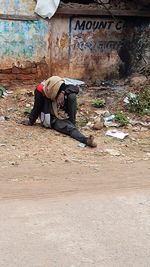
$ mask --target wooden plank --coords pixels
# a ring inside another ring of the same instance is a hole
[[[66,16],[75,15],[98,16],[111,16],[111,13],[113,16],[122,17],[150,17],[150,11],[148,10],[140,11],[142,10],[110,10],[110,12],[106,10],[103,9],[103,10],[99,8],[95,9],[85,8],[87,9],[79,8],[81,9],[69,8],[65,7],[67,8],[58,8],[57,12],[56,13],[57,15],[61,15],[63,16],[68,15]]]
[[[106,10],[98,9],[83,8],[79,9],[69,8],[65,7],[67,8],[58,8],[56,13],[55,16],[59,15],[62,16],[74,16],[72,15],[79,16],[107,16],[111,17],[111,13],[113,16],[120,17],[150,17],[150,11],[144,10],[146,11],[134,10],[110,10],[110,12]],[[28,16],[29,15],[12,15],[0,14],[0,19],[5,20],[9,20],[28,21],[36,21],[42,18],[36,14]],[[50,20],[48,19],[44,19],[48,21]]]

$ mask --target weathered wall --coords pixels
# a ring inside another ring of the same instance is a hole
[[[49,58],[48,42],[49,34],[48,27],[48,23],[42,20],[36,21],[18,21],[0,20],[0,41],[1,45],[0,54],[0,65],[1,73],[5,73],[13,68],[12,72],[12,77],[22,72],[13,67],[15,66],[19,68],[27,69],[29,66],[32,67],[31,74],[36,72],[36,65],[45,59]],[[29,69],[28,72],[29,75]],[[25,69],[24,72],[25,74]]]
[[[50,21],[39,19],[41,20],[25,20],[24,16],[33,16],[36,3],[34,0],[29,1],[21,0],[0,0],[1,9],[0,13],[15,16],[8,19],[0,19],[0,42],[1,46],[0,53],[0,80],[5,79],[41,79],[46,78],[50,75],[57,75],[70,77],[80,79],[95,81],[95,79],[116,78],[121,74],[126,75],[141,68],[144,57],[149,66],[150,58],[149,42],[150,30],[150,22],[144,22],[143,18],[137,25],[135,18],[123,20],[118,18],[79,16],[61,17],[56,15]]]
[[[129,18],[126,23],[126,27],[124,31],[124,40],[119,50],[119,55],[123,63],[120,67],[120,72],[125,76],[129,75],[136,72],[141,73],[145,75],[150,75],[150,20],[148,19],[141,19],[137,18],[131,19]]]
[[[61,73],[64,77],[65,75],[76,78],[89,79],[103,78],[107,77],[118,76],[119,66],[120,59],[117,52],[121,45],[124,35],[123,31],[124,27],[124,20],[113,20],[113,19],[94,17],[96,18],[84,17],[77,17],[73,18],[57,18],[53,19],[52,26],[52,37],[53,35],[51,62],[52,73],[55,74]]]
[[[18,79],[37,79],[46,78],[49,74],[49,68],[50,52],[49,47],[50,25],[48,22],[41,19],[39,20],[25,20],[24,15],[29,17],[34,15],[34,10],[36,3],[35,1],[13,0],[8,0],[4,1],[0,1],[1,9],[1,14],[7,15],[9,19],[0,19],[0,47],[1,45],[0,54],[0,79],[7,79],[11,80]],[[10,14],[12,17],[9,18]]]
[[[29,1],[25,0],[0,0],[0,12],[1,14],[18,15],[33,15],[36,3],[34,0]]]

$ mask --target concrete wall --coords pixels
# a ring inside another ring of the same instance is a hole
[[[49,34],[48,27],[48,23],[43,20],[35,21],[16,21],[0,20],[0,41],[1,47],[0,51],[1,63],[1,68],[6,67],[4,68],[9,68],[14,65],[19,66],[17,65],[22,65],[23,62],[29,60],[36,61],[40,61],[42,57],[48,58],[48,40]]]
[[[130,68],[131,72],[140,72],[145,74],[146,75],[150,75],[150,20],[148,19],[136,19],[134,24],[133,25],[133,21],[128,20],[129,28],[134,30],[128,32],[128,38],[126,38],[127,42],[127,47],[130,52]]]
[[[80,79],[95,81],[96,79],[115,78],[119,77],[121,72],[125,75],[129,73],[129,70],[136,71],[136,67],[141,65],[142,59],[138,64],[133,60],[137,55],[137,43],[139,49],[149,64],[149,45],[150,23],[144,24],[143,20],[137,25],[135,19],[131,19],[132,23],[128,23],[130,19],[115,19],[106,17],[71,16],[61,17],[56,15],[49,21],[41,19],[39,20],[24,20],[24,16],[33,16],[36,3],[34,0],[29,1],[23,0],[0,0],[1,10],[1,14],[11,15],[19,19],[15,20],[13,17],[0,19],[0,42],[1,46],[0,53],[0,80],[5,79],[41,79],[46,78],[50,75],[57,75]]]
[[[49,63],[50,59],[49,40],[50,24],[46,21],[41,19],[39,20],[24,20],[24,16],[33,16],[36,3],[35,1],[13,0],[7,0],[5,1],[0,1],[1,9],[1,14],[7,15],[9,19],[0,19],[0,42],[1,46],[0,53],[0,79],[35,79],[46,78],[49,74]]]
[[[96,17],[92,18],[88,17],[73,17],[69,18],[55,18],[51,21],[52,29],[52,35],[51,64],[52,73],[57,74],[59,73],[64,76],[69,76],[74,78],[87,79],[105,78],[106,77],[118,76],[119,67],[120,59],[117,52],[121,47],[124,36],[124,26],[125,22],[122,20],[115,20],[107,18],[102,18]]]
[[[0,0],[0,12],[1,14],[18,15],[32,15],[34,14],[35,4],[36,6],[36,1],[32,0]]]

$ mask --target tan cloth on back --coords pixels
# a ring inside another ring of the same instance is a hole
[[[49,78],[48,78],[45,83],[44,88],[44,92],[47,98],[49,98],[52,102],[52,106],[54,114],[57,118],[62,119],[63,119],[62,116],[59,115],[59,108],[57,106],[56,98],[59,91],[60,87],[64,82],[64,81],[61,77],[57,76],[53,76]]]

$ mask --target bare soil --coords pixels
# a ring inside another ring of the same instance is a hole
[[[27,104],[33,104],[33,97],[34,85],[22,85],[14,85],[10,88],[14,92],[6,97],[0,99],[0,116],[6,116],[8,120],[0,121],[0,160],[1,164],[0,179],[0,198],[17,198],[48,197],[63,194],[71,194],[74,192],[85,192],[89,191],[96,192],[107,192],[127,190],[149,189],[150,185],[150,134],[149,129],[142,127],[129,127],[121,130],[128,132],[130,136],[122,141],[109,137],[105,137],[106,127],[99,131],[95,131],[87,128],[80,128],[86,135],[93,134],[98,144],[97,148],[92,149],[87,147],[82,148],[77,141],[52,130],[42,128],[39,122],[34,126],[24,126],[18,123],[24,116],[24,111]],[[89,110],[88,100],[90,101],[89,96],[81,96],[78,101],[86,99],[82,109],[94,117],[94,108]],[[78,119],[82,116],[78,113]]]

